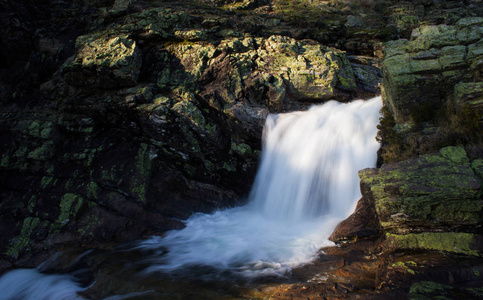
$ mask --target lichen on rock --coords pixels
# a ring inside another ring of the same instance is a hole
[[[130,39],[126,36],[102,36],[97,38],[87,35],[79,37],[76,43],[76,56],[67,61],[62,68],[62,74],[67,83],[73,86],[84,87],[82,86],[95,87],[116,88],[136,85],[140,72],[142,56],[141,51],[134,40]]]
[[[461,21],[457,26],[443,25],[435,25],[421,26],[413,30],[410,40],[401,40],[388,42],[385,49],[386,55],[384,60],[385,76],[383,83],[385,87],[385,101],[399,123],[410,120],[413,106],[429,106],[435,109],[441,108],[448,100],[445,95],[451,95],[453,85],[461,81],[466,82],[473,82],[466,72],[455,73],[455,71],[468,69],[473,63],[473,59],[481,59],[482,53],[478,52],[465,56],[465,53],[474,48],[472,44],[475,40],[482,41],[481,33],[477,33],[470,24],[480,24],[483,18],[469,18]],[[462,35],[456,33],[470,31],[472,34]],[[439,85],[439,90],[431,88]],[[424,90],[425,94],[418,91]]]
[[[444,228],[448,231],[458,230],[466,226],[477,225],[480,221],[482,213],[483,203],[479,197],[481,187],[478,179],[470,166],[466,153],[462,147],[447,147],[440,150],[440,154],[425,155],[419,158],[392,164],[386,164],[374,172],[365,171],[360,172],[361,184],[368,185],[367,196],[375,200],[375,206],[381,224],[386,231],[397,233],[419,232],[429,230],[436,230]]]

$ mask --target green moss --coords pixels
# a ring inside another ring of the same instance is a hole
[[[216,125],[208,121],[204,116],[202,112],[195,104],[196,100],[193,94],[182,90],[179,90],[182,100],[174,104],[171,109],[173,111],[178,115],[183,117],[190,121],[194,128],[203,133],[210,134],[214,134],[216,131]]]
[[[55,156],[55,145],[53,141],[48,141],[41,146],[30,152],[27,157],[31,159],[38,160],[47,160]]]
[[[473,247],[475,235],[470,233],[444,232],[424,232],[422,233],[416,233],[401,235],[387,233],[386,238],[389,243],[402,249],[420,249],[433,250],[479,256],[481,253]]]
[[[41,183],[41,187],[42,189],[46,189],[49,184],[53,181],[54,177],[50,176],[46,176],[42,177]]]
[[[476,288],[470,287],[445,285],[440,283],[428,281],[420,281],[422,282],[413,283],[410,288],[409,295],[410,299],[426,300],[435,299],[479,299],[483,296],[483,288]]]
[[[215,171],[215,167],[214,163],[208,160],[204,160],[203,163],[204,163],[204,167],[209,171],[211,172]]]
[[[352,77],[339,75],[337,77],[339,81],[338,84],[338,88],[349,91],[354,91],[356,87],[356,85],[355,80],[353,76]]]
[[[392,264],[391,267],[394,268],[399,268],[412,275],[415,275],[416,273],[417,272],[410,268],[413,267],[417,267],[417,263],[413,261],[406,261],[404,262],[400,261],[402,262],[397,262]]]
[[[97,199],[99,190],[99,187],[97,183],[93,181],[92,181],[88,183],[87,188],[87,197],[95,199]]]
[[[0,167],[6,168],[9,167],[10,160],[10,156],[7,154],[3,154],[1,158],[0,165]]]
[[[381,156],[385,163],[390,163],[396,161],[401,158],[401,153],[403,152],[404,146],[401,141],[402,139],[398,132],[395,129],[396,123],[393,115],[387,105],[385,105],[381,108],[379,122],[377,126],[378,131],[377,133],[376,140],[383,145]]]
[[[157,86],[162,89],[163,89],[167,88],[170,82],[171,74],[170,70],[168,68],[164,68],[166,69],[163,69],[159,72],[157,82]]]
[[[60,213],[58,218],[56,222],[63,225],[70,221],[71,218],[75,218],[84,201],[83,198],[75,194],[70,193],[66,193],[62,198],[59,205],[60,209]]]
[[[34,211],[36,203],[36,196],[32,196],[28,202],[27,208],[30,213],[34,213]]]
[[[469,164],[469,159],[465,150],[464,147],[460,146],[449,146],[451,147],[447,147],[440,149],[440,154],[444,157],[450,160],[455,163],[460,164]]]
[[[41,219],[33,217],[28,217],[24,219],[24,220],[20,235],[15,238],[8,249],[5,254],[13,257],[17,257],[21,251],[25,249],[29,245],[31,236],[34,232],[35,228],[39,225]]]
[[[146,187],[151,173],[152,167],[151,149],[149,145],[145,143],[141,143],[136,156],[135,161],[135,170],[133,170],[133,175],[130,182],[130,189],[133,194],[137,196],[139,200],[144,201],[146,194]]]
[[[471,162],[471,167],[474,171],[476,175],[481,179],[479,180],[483,180],[483,159],[476,159]]]
[[[236,162],[235,162],[231,160],[228,162],[224,162],[223,166],[223,170],[224,169],[230,172],[235,172],[236,170]]]
[[[391,164],[384,165],[378,170],[368,170],[359,172],[361,183],[367,186],[375,202],[376,211],[383,227],[392,232],[401,232],[408,226],[412,227],[426,226],[459,227],[467,225],[473,226],[479,224],[483,207],[483,203],[480,198],[480,186],[478,178],[468,164],[461,164],[453,162],[465,162],[466,154],[462,148],[454,147],[452,148],[442,148],[442,153],[447,157],[437,154],[423,156],[417,159]]]
[[[451,125],[454,128],[450,128],[455,132],[461,135],[461,139],[462,141],[476,139],[482,136],[480,135],[475,134],[475,132],[479,132],[480,124],[480,120],[482,120],[482,116],[479,109],[474,107],[469,103],[464,103],[459,106],[456,111],[453,122]]]
[[[28,147],[24,146],[22,146],[18,149],[17,150],[13,155],[15,157],[22,157],[26,156],[26,155],[28,151]]]
[[[448,287],[442,284],[434,282],[426,281],[420,281],[422,282],[414,283],[411,285],[409,295],[410,293],[410,299],[431,299],[431,294],[435,293],[440,294],[444,292]],[[437,298],[440,299],[449,299],[447,298]],[[424,296],[427,294],[428,298]]]
[[[54,125],[53,123],[49,121],[43,122],[36,121],[32,121],[28,127],[27,131],[29,135],[36,137],[40,137],[41,138],[46,139],[51,137],[54,129]]]
[[[242,143],[236,144],[238,143],[232,142],[231,145],[230,153],[237,153],[241,155],[244,155],[252,153],[252,149],[251,148],[248,144]]]
[[[53,175],[54,173],[55,168],[52,164],[49,168],[48,170],[47,168],[46,174]]]
[[[83,225],[77,231],[85,237],[92,238],[94,238],[94,235],[95,231],[99,231],[101,229],[103,224],[101,220],[95,215],[89,215],[85,220]],[[92,206],[97,206],[97,204],[92,203]],[[91,207],[91,202],[89,202],[89,206]]]

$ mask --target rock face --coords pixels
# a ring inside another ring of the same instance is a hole
[[[426,112],[432,110],[436,111],[442,108],[446,102],[453,100],[458,109],[467,102],[471,104],[472,108],[483,111],[481,99],[482,95],[479,75],[482,69],[483,54],[482,50],[483,40],[482,28],[483,24],[483,18],[476,17],[458,21],[455,26],[441,25],[422,26],[412,31],[410,40],[397,40],[386,44],[384,64],[385,75],[383,84],[385,88],[385,99],[397,122],[415,121],[419,118],[418,114],[426,114],[425,118],[432,117]],[[463,87],[468,87],[469,91],[464,89]],[[421,93],[422,89],[426,93]]]
[[[142,59],[141,51],[135,41],[121,36],[110,38],[101,38],[94,40],[88,36],[78,37],[76,44],[76,55],[73,60],[68,60],[61,69],[65,81],[71,86],[82,87],[88,86],[93,87],[115,88],[135,86],[138,80]]]
[[[472,166],[481,165],[481,159],[470,162],[463,147],[447,147],[441,149],[438,154],[427,155],[412,160],[391,164],[385,164],[379,169],[367,169],[360,172],[361,182],[364,198],[373,199],[379,221],[390,243],[397,243],[398,248],[417,248],[457,252],[478,255],[481,250],[481,227],[483,202],[481,198],[482,178],[478,176]]]
[[[263,123],[269,113],[300,109],[331,99],[346,101],[359,95],[368,97],[378,93],[382,75],[379,61],[374,58],[347,53],[314,40],[289,34],[265,25],[261,31],[254,30],[246,19],[229,22],[233,14],[222,10],[200,15],[198,10],[158,7],[132,1],[88,1],[85,5],[77,3],[23,3],[7,8],[16,17],[26,7],[33,11],[46,11],[39,22],[43,27],[31,36],[30,56],[17,53],[25,62],[25,71],[15,71],[28,88],[8,80],[2,93],[7,97],[2,101],[0,176],[2,182],[0,212],[0,251],[4,260],[32,266],[44,251],[70,244],[96,245],[108,241],[130,240],[184,226],[180,220],[197,211],[207,212],[242,202],[247,195],[257,167]],[[64,17],[49,22],[49,13]],[[277,21],[268,17],[259,22],[270,24]],[[12,45],[23,44],[18,41],[5,40]]]
[[[339,223],[329,238],[332,241],[338,244],[342,244],[350,242],[354,243],[354,242],[366,239],[377,239],[381,234],[381,226],[376,214],[375,207],[374,198],[365,196],[358,201],[357,206],[353,214],[352,214],[346,219]]]
[[[409,295],[402,291],[397,295],[405,294],[411,298],[444,296],[452,298],[465,297],[481,297],[481,290],[476,289],[481,281],[479,270],[483,267],[482,260],[483,238],[482,223],[483,219],[482,134],[481,77],[481,59],[482,17],[462,18],[451,25],[446,24],[423,26],[416,26],[406,33],[407,38],[386,42],[384,61],[383,99],[384,105],[380,121],[378,138],[382,143],[380,167],[360,171],[362,197],[354,214],[339,224],[331,237],[341,248],[342,253],[353,251],[368,241],[378,243],[379,254],[375,285],[378,292],[387,289],[393,291],[404,286]],[[379,231],[374,230],[374,218],[379,226]],[[363,250],[367,256],[375,254],[369,250]],[[371,235],[366,235],[365,229],[373,229]],[[368,227],[361,226],[364,221]]]

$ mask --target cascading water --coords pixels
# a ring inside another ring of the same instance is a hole
[[[150,261],[151,266],[148,271],[160,271],[171,272],[194,266],[206,266],[246,276],[273,275],[284,275],[292,267],[309,261],[316,255],[319,248],[330,243],[327,239],[338,222],[350,214],[360,196],[357,170],[375,165],[378,146],[375,137],[381,103],[380,97],[367,101],[360,100],[345,104],[332,101],[320,106],[316,106],[305,112],[298,112],[269,116],[264,130],[263,153],[259,170],[250,197],[249,205],[210,214],[196,214],[186,221],[186,229],[170,232],[165,238],[156,237],[144,242],[138,247],[159,251]]]
[[[332,244],[327,239],[338,222],[350,214],[360,196],[357,171],[375,165],[378,146],[375,138],[380,109],[382,105],[380,97],[365,101],[360,100],[345,104],[332,101],[320,106],[316,106],[305,112],[298,112],[268,116],[264,131],[263,152],[260,167],[247,205],[210,214],[195,214],[186,221],[186,228],[170,232],[164,237],[154,237],[139,244],[133,248],[147,252],[144,262],[150,264],[145,273],[156,271],[185,274],[184,270],[203,269],[217,270],[218,276],[240,275],[246,277],[254,277],[266,275],[286,275],[293,267],[312,261],[322,246]],[[74,293],[81,289],[73,282],[69,282],[67,277],[62,277],[60,288],[54,284],[59,278],[41,274],[33,270],[21,270],[22,274],[10,272],[0,278],[0,287],[5,286],[13,296],[24,292],[24,287],[17,284],[19,275],[28,276],[37,281],[47,294],[52,289],[61,289],[67,293]]]
[[[32,269],[17,269],[6,274],[0,278],[0,299],[37,300],[50,300],[55,299],[60,300],[67,299],[71,300],[84,299],[76,294],[84,289],[76,283],[74,276],[66,275],[56,275],[58,274],[48,275],[42,274]]]

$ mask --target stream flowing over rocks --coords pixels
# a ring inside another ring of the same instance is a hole
[[[170,291],[153,299],[184,297],[177,294],[181,289],[193,290],[191,297],[220,298],[347,299],[361,297],[366,299],[446,297],[452,299],[483,297],[483,5],[481,0],[451,1],[438,0],[285,1],[285,0],[181,1],[110,0],[41,1],[2,1],[0,4],[0,274],[13,270],[32,283],[35,277],[48,285],[55,280],[66,285],[71,295],[81,292],[94,277],[98,285],[83,297],[101,299],[112,295],[131,294],[131,299],[142,299],[142,283],[128,277],[136,272],[127,272],[123,278],[119,262],[139,257],[140,253],[126,253],[118,248],[126,243],[152,236],[165,237],[169,230],[188,228],[185,220],[195,213],[208,213],[245,205],[254,197],[250,194],[257,169],[263,167],[261,135],[269,114],[306,111],[312,106],[335,100],[343,102],[382,95],[382,107],[377,139],[381,144],[376,167],[365,165],[348,176],[340,190],[350,189],[349,177],[359,175],[361,196],[354,213],[336,227],[330,238],[337,246],[322,248],[321,254],[309,264],[292,269],[290,278],[282,281],[274,278],[237,285],[225,281],[218,290],[208,283],[197,284],[185,279],[149,278],[146,285]],[[314,213],[323,210],[315,198]],[[42,274],[24,268],[38,267]],[[101,292],[108,285],[111,293]],[[72,274],[79,282],[70,282]]]

